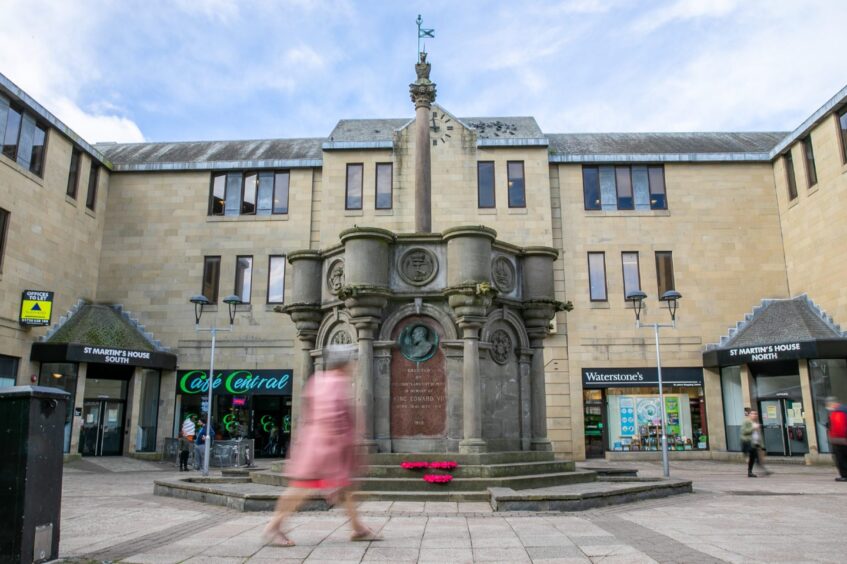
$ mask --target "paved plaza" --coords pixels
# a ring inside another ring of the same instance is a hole
[[[172,466],[123,458],[100,458],[75,462],[65,466],[60,555],[69,562],[190,563],[335,562],[560,562],[564,563],[715,562],[845,562],[847,545],[847,483],[834,482],[835,468],[772,464],[772,477],[749,479],[740,464],[693,461],[671,463],[672,476],[694,480],[695,493],[578,513],[495,513],[484,503],[363,502],[360,506],[365,522],[385,537],[381,542],[352,543],[348,540],[351,530],[342,511],[300,513],[289,521],[290,536],[298,546],[286,549],[265,544],[260,535],[269,513],[240,513],[230,509],[152,495],[152,480],[179,476]],[[639,469],[641,476],[660,476],[659,463],[626,463]]]

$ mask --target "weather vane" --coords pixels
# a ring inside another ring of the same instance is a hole
[[[418,29],[418,54],[422,53],[421,48],[421,38],[434,38],[434,29],[427,29],[421,27],[423,21],[421,15],[419,14],[416,21]]]

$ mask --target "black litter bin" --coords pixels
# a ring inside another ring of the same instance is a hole
[[[64,427],[69,394],[56,388],[33,386],[20,386],[0,389],[0,508],[0,563],[24,563],[41,562],[58,558],[59,549]]]

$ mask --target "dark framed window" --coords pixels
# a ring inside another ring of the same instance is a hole
[[[583,167],[583,179],[584,201],[584,206],[586,210],[601,210],[601,197],[599,177],[599,167]]]
[[[347,164],[346,171],[346,184],[345,209],[350,210],[361,210],[363,204],[362,200],[363,196],[363,163],[354,163],[352,164]]]
[[[793,200],[797,198],[797,194],[796,179],[792,155],[790,150],[783,157],[785,167],[788,190],[789,200]]]
[[[808,135],[802,142],[804,153],[808,186],[810,188],[818,183],[815,160],[812,144],[811,135]]]
[[[284,283],[286,259],[285,255],[269,255],[268,284],[267,303],[272,304],[280,304],[284,302]]]
[[[93,161],[91,164],[88,183],[86,202],[86,207],[93,211],[96,206],[96,201],[100,166]]]
[[[508,194],[508,203],[510,208],[526,208],[526,203],[524,165],[523,161],[508,161],[507,166]]]
[[[279,171],[274,174],[273,201],[272,214],[287,214],[289,210],[289,195],[290,175],[290,171]]]
[[[7,235],[10,216],[10,212],[0,207],[0,273],[2,273],[6,246]]]
[[[480,161],[478,164],[478,208],[496,208],[495,185],[495,166],[493,161]]]
[[[201,294],[207,298],[213,304],[217,303],[219,294],[220,266],[221,260],[221,256],[206,256],[204,259],[204,265]]]
[[[393,167],[392,163],[376,163],[375,194],[375,209],[392,209],[393,205],[392,183],[393,181]]]
[[[225,211],[226,189],[227,181],[226,183],[227,173],[214,173],[212,175],[210,192],[209,215],[224,215]]]
[[[39,176],[43,176],[43,168],[45,151],[46,137],[46,130],[34,122],[31,137],[31,147],[27,158],[23,160],[19,154],[19,163],[28,168],[30,171]]]
[[[657,278],[658,296],[661,297],[666,291],[675,290],[674,269],[673,265],[672,252],[668,251],[656,251],[655,255]]]
[[[4,98],[0,97],[0,145],[2,145],[2,154],[15,161],[22,167],[39,176],[43,176],[43,170],[47,127],[41,124],[30,114],[13,104],[8,103]]]
[[[847,106],[838,113],[838,123],[840,135],[842,164],[847,163]]]
[[[252,286],[252,280],[253,256],[237,256],[236,261],[236,266],[234,292],[241,300],[245,304],[250,303]]]
[[[70,197],[75,199],[77,195],[81,164],[82,151],[74,147],[72,151],[71,159],[69,169],[66,194]]]
[[[624,298],[631,292],[637,291],[641,291],[640,280],[640,275],[639,256],[638,252],[621,252],[622,263]]]
[[[240,213],[243,215],[255,215],[256,211],[258,184],[259,175],[255,172],[250,172],[243,175],[242,193],[241,204],[241,209]]]
[[[18,140],[20,132],[22,119],[22,112],[17,110],[12,106],[8,106],[3,109],[7,113],[6,120],[5,131],[2,137],[2,154],[11,159],[15,160],[17,156],[17,150]]]
[[[649,166],[648,171],[650,198],[650,208],[655,210],[658,209],[667,209],[667,203],[665,185],[664,170],[663,166]]]
[[[631,168],[627,166],[619,166],[615,168],[616,193],[617,197],[617,208],[620,210],[634,210],[634,202],[632,186],[631,172]]]
[[[590,299],[592,302],[599,301],[607,301],[607,291],[605,261],[605,252],[588,252],[589,281]]]
[[[0,355],[0,388],[16,386],[19,359],[15,357]]]

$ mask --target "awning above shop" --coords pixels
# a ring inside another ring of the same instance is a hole
[[[720,344],[708,345],[703,353],[703,367],[733,366],[755,362],[769,362],[805,358],[847,358],[847,334],[809,298],[804,294],[790,299],[766,299],[731,330],[727,336],[721,338]]]
[[[144,331],[142,327],[118,306],[110,305],[80,303],[41,341],[32,344],[31,357],[32,361],[51,362],[84,362],[146,367],[172,370],[176,368],[177,357],[162,346]]]

